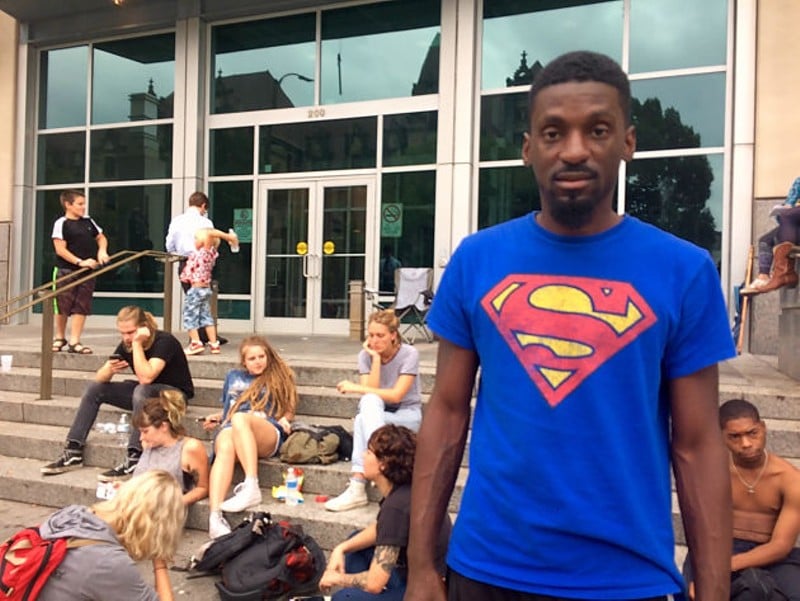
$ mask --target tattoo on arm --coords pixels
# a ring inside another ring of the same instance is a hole
[[[396,565],[399,557],[400,547],[396,546],[381,545],[376,546],[373,558],[373,562],[378,564],[387,574],[390,574]]]
[[[351,576],[349,585],[355,588],[363,590],[365,589],[367,580],[368,572],[362,572],[360,573],[354,574]]]

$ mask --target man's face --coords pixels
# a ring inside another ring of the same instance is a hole
[[[121,336],[124,346],[130,351],[132,344],[132,342],[138,328],[138,323],[134,320],[130,320],[126,321],[121,321],[117,322],[117,329]]]
[[[86,198],[83,196],[77,196],[71,204],[65,204],[65,212],[73,217],[79,218],[84,216],[86,212]]]
[[[631,160],[635,149],[635,129],[626,123],[618,92],[612,85],[596,82],[569,82],[545,87],[536,96],[531,112],[530,131],[525,134],[522,151],[523,161],[532,167],[539,186],[543,210],[560,225],[570,230],[586,227],[603,211],[612,211],[613,193],[617,182],[620,160]]]
[[[723,428],[723,437],[736,465],[746,467],[760,464],[766,443],[766,429],[763,421],[756,421],[748,416],[729,420]]]

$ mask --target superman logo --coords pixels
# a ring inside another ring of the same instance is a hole
[[[606,361],[634,340],[657,321],[655,314],[637,291],[629,283],[589,278],[545,275],[509,275],[482,298],[481,305],[495,325],[550,406],[555,407]]]

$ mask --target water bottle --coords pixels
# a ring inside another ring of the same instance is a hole
[[[118,441],[120,446],[127,447],[130,432],[130,428],[129,417],[127,413],[122,413],[119,418],[119,420],[116,427],[116,431],[118,436]]]
[[[234,244],[230,244],[230,249],[232,253],[238,253],[240,249],[238,241],[238,237],[237,240]],[[233,228],[229,228],[228,233],[231,235],[236,236],[236,234]]]
[[[299,504],[300,500],[298,488],[298,478],[294,468],[290,466],[287,471],[286,482],[286,505],[291,506],[295,506]]]

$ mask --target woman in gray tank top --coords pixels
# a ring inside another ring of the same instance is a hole
[[[134,476],[153,469],[165,470],[172,475],[182,487],[184,502],[187,506],[208,496],[209,476],[209,465],[208,456],[204,444],[197,439],[185,435],[182,419],[186,410],[185,400],[180,391],[162,390],[158,396],[147,399],[140,410],[133,415],[133,425],[140,430],[143,453],[134,471]]]

